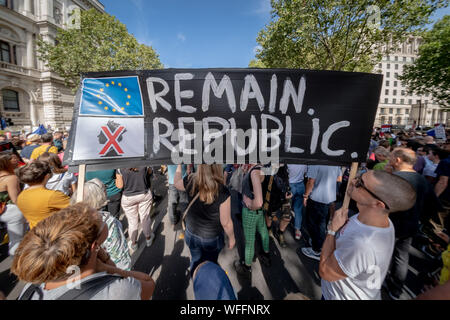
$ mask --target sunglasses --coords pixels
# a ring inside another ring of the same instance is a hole
[[[364,185],[364,181],[362,179],[362,175],[357,177],[356,178],[355,187],[358,188],[362,188],[368,192],[371,196],[380,201],[384,204],[386,209],[388,210],[390,209],[388,205],[381,199],[372,192]]]

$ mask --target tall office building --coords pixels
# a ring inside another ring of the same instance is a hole
[[[415,121],[416,126],[434,126],[434,124],[441,123],[447,124],[447,113],[443,111],[430,95],[418,95],[414,93],[409,94],[406,88],[398,78],[403,72],[405,66],[413,63],[418,56],[418,49],[421,42],[421,38],[412,36],[400,45],[396,47],[394,51],[384,55],[382,61],[375,67],[374,72],[383,74],[384,78],[380,101],[375,122],[375,126],[380,126],[384,124],[407,126],[413,125]],[[386,45],[381,49],[386,53]]]

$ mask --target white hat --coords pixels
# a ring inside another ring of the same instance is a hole
[[[36,142],[40,141],[41,138],[40,135],[36,134],[30,134],[27,138],[28,141],[32,142]]]

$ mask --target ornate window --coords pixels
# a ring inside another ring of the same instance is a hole
[[[0,56],[1,61],[11,63],[11,54],[10,47],[9,43],[2,41],[0,41]]]
[[[14,111],[18,112],[20,111],[19,104],[19,99],[18,92],[14,91],[15,90],[4,89],[3,91],[2,89],[3,102],[4,110],[7,111]]]
[[[14,4],[13,0],[0,0],[0,6],[2,6],[6,7],[10,9],[13,9],[14,8]]]

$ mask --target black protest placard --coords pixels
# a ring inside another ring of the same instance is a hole
[[[185,163],[212,163],[275,162],[322,164],[346,164],[365,160],[378,104],[382,83],[382,75],[362,73],[281,69],[168,69],[156,70],[90,73],[83,75],[83,82],[76,99],[69,150],[64,160],[71,165],[85,163],[100,168],[115,168],[123,165],[128,166]],[[122,128],[120,132],[115,131],[107,128]]]

